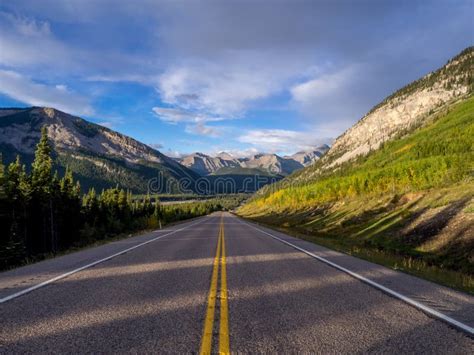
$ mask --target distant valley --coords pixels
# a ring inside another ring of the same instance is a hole
[[[41,127],[45,126],[53,148],[55,167],[60,173],[68,167],[79,181],[84,192],[93,187],[99,191],[105,188],[118,186],[136,193],[226,193],[254,192],[266,184],[275,182],[295,171],[311,164],[320,158],[330,147],[322,146],[310,152],[301,152],[289,157],[281,157],[275,154],[260,154],[245,158],[235,158],[223,152],[214,157],[200,153],[196,153],[177,159],[169,157],[143,143],[105,127],[87,121],[79,117],[49,107],[32,107],[28,108],[0,108],[0,150],[4,165],[13,162],[18,154],[27,166],[33,161],[35,147],[39,140]]]

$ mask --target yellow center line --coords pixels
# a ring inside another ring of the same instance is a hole
[[[208,304],[204,326],[203,335],[201,343],[200,354],[211,354],[212,346],[214,322],[218,281],[219,265],[221,269],[220,306],[219,335],[219,354],[230,354],[229,335],[228,304],[226,266],[225,239],[223,216],[221,218],[216,254],[213,265],[213,269],[211,279],[211,284],[208,299]]]
[[[225,236],[223,219],[221,219],[221,245],[222,249],[221,258],[221,283],[220,306],[220,320],[219,343],[219,354],[230,354],[229,333],[228,305],[227,285],[226,266],[225,240]]]
[[[208,304],[204,326],[203,334],[200,351],[200,354],[211,354],[212,339],[214,322],[215,306],[217,293],[218,273],[221,245],[221,230],[219,233],[217,249],[215,258],[213,264],[213,269],[211,279],[211,284],[208,297]]]

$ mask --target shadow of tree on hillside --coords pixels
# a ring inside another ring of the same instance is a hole
[[[445,243],[440,248],[431,250],[423,250],[419,247],[431,241],[438,243],[437,237],[450,223],[470,202],[470,198],[466,197],[433,211],[430,206],[419,206],[420,198],[410,201],[401,201],[395,200],[383,206],[365,211],[355,215],[349,215],[344,211],[332,211],[330,206],[317,208],[317,213],[281,212],[276,212],[255,218],[250,218],[256,221],[282,228],[285,233],[290,230],[297,233],[299,238],[318,243],[347,252],[355,248],[386,252],[395,256],[418,259],[439,267],[472,274],[474,267],[472,251],[474,247],[474,238],[465,238],[466,234],[471,232],[474,228],[471,224],[456,227],[453,231],[450,231]],[[430,203],[439,203],[444,196],[433,199]]]
[[[467,205],[470,201],[470,197],[467,197],[450,204],[442,209],[431,217],[425,220],[400,235],[407,242],[414,247],[420,246],[436,236],[449,224],[451,220],[455,218]],[[422,215],[422,213],[417,213],[418,217]]]

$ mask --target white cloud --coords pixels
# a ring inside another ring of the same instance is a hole
[[[230,155],[235,158],[247,158],[263,152],[254,147],[249,147],[251,148],[241,149],[229,149],[231,150],[223,149],[218,149],[213,151],[210,155],[212,156],[216,156],[221,153],[226,153]]]
[[[47,36],[51,35],[50,24],[44,21],[39,21],[32,19],[24,17],[19,17],[15,18],[12,14],[4,14],[4,16],[10,19],[17,31],[19,33],[26,36],[37,37]]]
[[[290,90],[293,99],[299,103],[306,105],[311,105],[315,100],[326,97],[330,97],[334,95],[346,85],[352,81],[354,72],[353,67],[349,67],[334,73],[321,75],[321,76],[305,82],[294,85]]]
[[[32,77],[39,78],[69,76],[81,76],[85,78],[108,79],[116,77],[130,81],[135,81],[152,85],[156,82],[156,77],[152,84],[150,72],[154,68],[149,57],[135,56],[124,51],[120,48],[113,48],[114,38],[108,38],[103,41],[104,45],[99,48],[88,44],[95,41],[69,41],[58,36],[48,21],[43,21],[33,18],[0,11],[0,64],[15,70],[28,70]],[[38,17],[44,18],[44,13]],[[122,73],[131,73],[126,76]]]
[[[37,83],[22,75],[13,71],[0,70],[0,92],[16,100],[35,106],[44,106],[53,107],[69,113],[78,114],[91,115],[94,111],[86,98],[82,96],[67,90],[66,86],[50,86]]]
[[[163,144],[159,143],[152,143],[148,144],[148,146],[154,149],[158,150],[163,148]]]
[[[309,80],[292,86],[290,90],[292,100],[296,108],[306,116],[316,130],[325,137],[336,137],[349,127],[369,109],[371,104],[378,102],[370,97],[380,95],[380,75],[377,71],[377,66],[358,63],[346,66],[331,72],[319,75]],[[365,96],[361,97],[361,90]]]
[[[54,63],[57,66],[61,66],[63,62],[73,60],[69,55],[70,51],[53,36],[48,22],[37,21],[29,18],[17,16],[4,12],[0,12],[0,64],[6,65],[12,67],[36,66]]]
[[[58,90],[67,92],[68,90],[67,86],[62,84],[58,84],[54,86],[57,88],[55,89],[59,89]]]
[[[161,152],[164,154],[169,157],[174,158],[180,158],[186,155],[176,150],[168,149],[164,152]]]
[[[2,9],[11,13],[0,12],[0,67],[18,72],[31,79],[29,85],[38,88],[38,82],[67,82],[72,89],[79,80],[81,87],[89,85],[89,95],[103,94],[109,86],[99,82],[133,82],[157,89],[164,102],[152,110],[164,121],[171,123],[185,122],[190,130],[206,130],[206,122],[245,117],[245,113],[253,108],[262,109],[261,101],[270,98],[264,105],[277,103],[289,111],[287,127],[291,130],[297,127],[293,119],[302,111],[307,118],[315,137],[337,136],[378,101],[398,87],[436,67],[453,54],[472,42],[470,1],[426,7],[422,1],[411,3],[365,1],[359,4],[332,2],[297,1],[289,5],[286,1],[228,2],[204,1],[197,2],[141,1],[139,7],[134,2],[67,0],[48,0],[43,1],[17,0],[2,2]],[[70,89],[59,83],[56,88],[44,86],[44,93],[37,90],[26,96],[31,87],[14,94],[18,97],[46,101],[57,107],[57,99],[74,103]],[[399,25],[401,17],[405,23],[402,29]],[[360,67],[346,68],[358,62]],[[202,122],[202,128],[191,126]]]
[[[103,121],[96,123],[101,126],[108,127],[106,128],[112,129],[114,126],[115,125],[114,122],[106,121]]]
[[[86,81],[95,82],[117,83],[120,82],[131,82],[146,85],[154,86],[158,80],[155,76],[151,75],[131,74],[125,74],[121,73],[116,75],[93,75],[85,78]]]
[[[179,108],[153,107],[152,110],[158,117],[161,120],[165,122],[174,124],[184,122],[198,123],[214,121],[222,121],[224,118],[216,116],[212,116],[183,109]]]
[[[224,56],[220,58],[214,58],[214,61],[190,61],[180,66],[169,68],[159,78],[159,83],[157,89],[161,95],[163,102],[181,107],[183,109],[205,112],[210,115],[223,116],[227,118],[236,118],[242,116],[245,112],[255,101],[266,98],[278,92],[284,88],[283,84],[300,71],[293,65],[283,66],[279,59],[272,58],[272,54],[258,55],[248,53],[247,57],[231,58]],[[267,65],[272,61],[272,66]]]
[[[257,130],[252,130],[238,137],[239,142],[250,144],[261,151],[273,153],[279,152],[288,153],[293,153],[300,150],[309,150],[324,143],[329,143],[330,139],[318,137],[315,133],[309,132],[296,131],[279,129],[261,129]]]
[[[194,125],[186,125],[185,131],[188,133],[194,134],[211,137],[217,137],[221,135],[222,134],[222,130],[217,127],[213,127],[205,125],[203,122],[200,122]]]

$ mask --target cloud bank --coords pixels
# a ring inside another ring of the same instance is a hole
[[[59,84],[54,86],[50,86],[34,82],[30,79],[12,71],[0,70],[0,92],[16,100],[30,104],[34,106],[43,106],[54,107],[63,111],[76,114],[89,115],[93,114],[93,109],[90,105],[88,99],[72,92],[64,85]]]
[[[0,2],[0,92],[16,100],[33,105],[48,105],[79,114],[98,112],[93,103],[100,102],[102,112],[124,106],[117,104],[117,96],[127,98],[131,113],[137,112],[136,106],[145,105],[146,117],[167,128],[180,128],[183,135],[201,135],[207,144],[233,143],[242,149],[300,149],[339,135],[379,101],[398,88],[443,64],[447,59],[472,43],[472,1],[380,1],[370,0],[308,1],[163,1],[139,0],[132,2],[67,0],[48,0],[40,1],[17,0]],[[139,90],[131,96],[129,84],[147,88],[146,94]],[[133,132],[135,115],[129,115],[129,129]],[[286,113],[277,115],[279,107]]]

